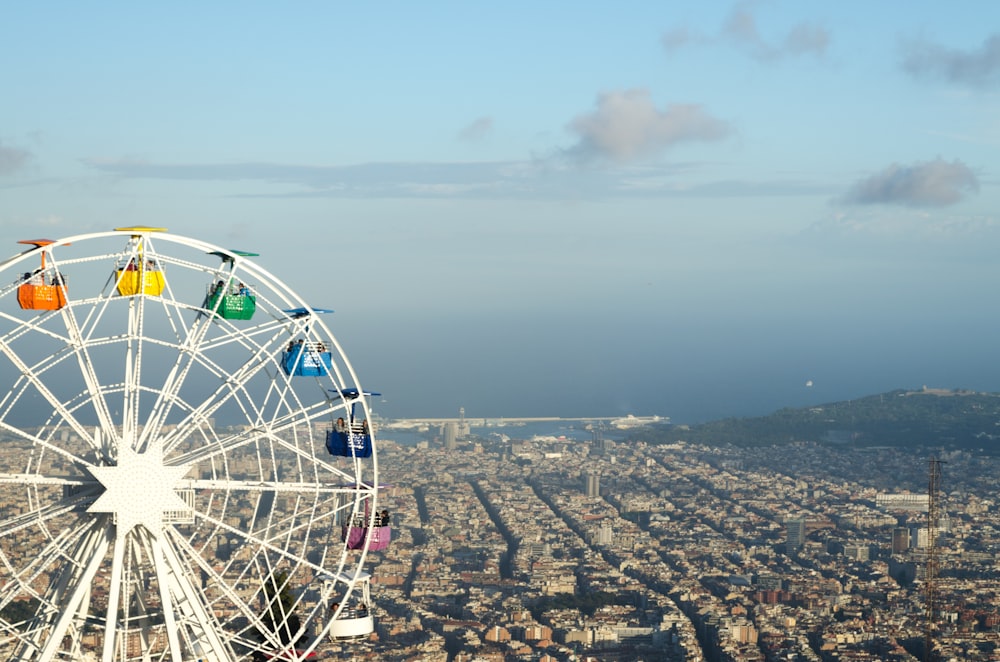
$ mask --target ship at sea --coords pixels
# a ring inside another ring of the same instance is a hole
[[[630,414],[626,416],[614,419],[610,421],[610,426],[620,429],[628,429],[656,424],[664,424],[669,423],[670,417],[652,416],[635,416]]]

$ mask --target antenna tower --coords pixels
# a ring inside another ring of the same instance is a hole
[[[936,628],[935,613],[937,606],[937,580],[939,565],[937,542],[936,538],[939,527],[939,500],[941,477],[941,461],[932,457],[929,461],[928,482],[927,548],[925,570],[925,625],[924,662],[932,661],[932,651],[934,640],[934,632]]]

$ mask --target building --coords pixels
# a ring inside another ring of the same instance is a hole
[[[600,497],[600,483],[599,474],[593,472],[589,472],[584,475],[584,492],[587,497]]]
[[[456,444],[459,426],[457,422],[447,422],[444,427],[444,445],[447,450],[453,450],[456,448]]]
[[[893,529],[892,536],[892,553],[895,554],[904,553],[910,546],[910,529],[903,527],[897,527]]]
[[[785,521],[786,527],[786,548],[789,552],[796,550],[801,549],[805,543],[806,535],[806,523],[804,519],[790,519]]]

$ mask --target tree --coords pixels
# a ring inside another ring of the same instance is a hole
[[[282,649],[294,648],[296,643],[302,635],[300,618],[294,613],[293,609],[295,598],[290,589],[287,572],[283,571],[277,571],[270,574],[262,587],[265,604],[264,610],[261,615],[261,622],[268,631],[259,633],[263,642],[271,640],[273,636],[278,638],[282,645]]]

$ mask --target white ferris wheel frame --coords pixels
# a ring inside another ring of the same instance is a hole
[[[333,619],[353,601],[368,605],[367,547],[350,551],[337,528],[361,519],[373,526],[377,509],[378,461],[373,442],[370,458],[330,456],[322,439],[336,417],[370,418],[368,398],[339,343],[319,315],[285,284],[242,253],[151,228],[124,228],[114,231],[76,235],[32,248],[0,263],[0,323],[0,379],[12,378],[9,391],[0,390],[0,553],[0,654],[15,660],[205,660],[307,659],[329,635]],[[17,292],[43,255],[48,272],[62,274],[67,303],[57,311],[18,310]],[[228,320],[205,308],[209,284],[233,279],[254,288],[256,311],[252,320]],[[298,338],[321,345],[333,357],[324,375],[296,376],[281,369],[282,350]],[[115,289],[128,260],[162,271],[163,292],[124,296]],[[22,602],[29,615],[13,622],[2,615]],[[218,431],[212,419],[225,413],[236,420]]]

